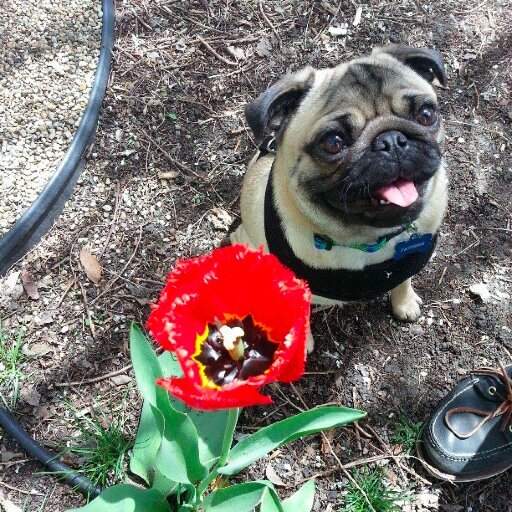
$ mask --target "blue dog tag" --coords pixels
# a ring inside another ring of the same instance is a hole
[[[431,248],[433,240],[433,235],[429,233],[421,235],[414,234],[408,239],[410,240],[399,242],[395,247],[394,260],[400,260],[409,255],[415,253],[420,253],[425,252]]]

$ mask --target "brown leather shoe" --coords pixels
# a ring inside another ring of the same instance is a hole
[[[473,371],[471,376],[458,383],[455,387],[437,406],[433,414],[422,430],[417,446],[417,450],[420,460],[429,472],[440,479],[461,482],[478,480],[491,477],[503,472],[512,467],[512,364],[505,367],[501,365],[499,370],[488,368],[483,368]]]

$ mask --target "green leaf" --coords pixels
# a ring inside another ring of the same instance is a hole
[[[267,492],[263,496],[262,502],[261,503],[260,512],[284,512],[281,501],[280,501],[279,497],[273,489],[269,488]],[[302,509],[297,509],[300,510],[302,511]]]
[[[154,490],[150,489],[149,490],[126,484],[119,484],[104,490],[100,495],[87,505],[78,509],[69,510],[66,512],[167,512],[171,512],[171,510],[165,496]]]
[[[310,512],[313,508],[315,493],[315,480],[311,480],[306,483],[295,493],[282,502],[283,512]]]
[[[313,434],[324,430],[331,429],[362,418],[367,414],[365,412],[344,407],[326,406],[307,411],[268,426],[245,438],[233,448],[230,452],[227,464],[218,470],[220,474],[231,475],[236,474],[256,460],[282,445],[293,441],[307,435]]]
[[[167,413],[165,417],[165,425],[161,444],[156,457],[156,466],[161,473],[167,478],[173,481],[184,483],[194,483],[206,477],[208,473],[207,469],[202,464],[199,458],[198,437],[197,431],[191,419],[185,414],[179,412],[171,408],[171,412]]]
[[[174,121],[177,120],[177,115],[174,113],[167,113],[166,115],[167,119]]]
[[[169,396],[170,404],[178,411],[187,414],[194,424],[197,430],[199,438],[199,454],[201,462],[204,466],[211,468],[219,456],[221,451],[224,433],[226,428],[229,412],[226,410],[210,412],[199,411],[188,407],[185,403],[176,398]],[[182,374],[180,366],[175,356],[169,352],[165,352],[158,357],[164,377],[179,376]]]
[[[270,483],[265,481],[256,481],[254,482],[244,483],[230,486],[222,489],[217,490],[206,498],[204,505],[206,512],[252,512],[259,505],[263,506],[265,503],[268,507],[275,506],[272,508],[260,509],[266,512],[283,512],[279,499]]]
[[[154,407],[152,407],[148,401],[144,401],[135,442],[132,451],[132,455],[130,461],[130,470],[135,474],[141,477],[148,485],[152,486],[155,469],[155,464],[156,456],[162,440],[162,432],[164,428],[164,418],[160,411]]]
[[[139,465],[137,469],[148,476],[149,468],[156,467],[164,477],[173,482],[178,482],[186,484],[206,478],[207,470],[202,464],[199,457],[199,443],[197,431],[191,419],[185,414],[178,411],[172,406],[167,392],[155,384],[156,379],[165,375],[158,358],[144,335],[136,325],[132,324],[130,332],[130,349],[132,362],[138,388],[144,399],[148,402],[154,417],[155,424],[151,424],[147,410],[143,426],[150,437],[143,438],[141,433],[140,441],[151,441],[152,452],[146,456],[138,459]],[[160,431],[160,442],[157,448],[156,429]],[[160,413],[163,420],[163,425],[159,417]]]
[[[130,329],[130,354],[137,385],[138,389],[144,400],[148,401],[152,406],[160,409],[161,413],[165,415],[170,406],[167,400],[167,407],[164,401],[158,398],[166,395],[164,390],[156,386],[155,380],[162,376],[162,371],[157,357],[153,349],[139,327],[133,322]]]

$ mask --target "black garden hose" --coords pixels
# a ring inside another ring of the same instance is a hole
[[[35,458],[47,467],[52,473],[56,473],[63,481],[77,489],[86,496],[95,497],[101,492],[101,487],[96,485],[85,477],[74,470],[59,460],[56,455],[52,454],[32,438],[5,408],[0,407],[0,424],[4,430],[14,438],[20,446],[30,455]]]
[[[108,82],[115,35],[115,17],[114,0],[102,0],[102,31],[100,55],[94,82],[90,94],[87,106],[73,140],[57,170],[38,197],[11,229],[0,241],[0,275],[4,274],[13,264],[27,253],[29,249],[35,245],[47,231],[61,212],[85,164],[84,154],[94,138],[102,102]],[[95,497],[101,492],[101,488],[59,460],[31,437],[6,409],[0,407],[0,426],[17,441],[26,452],[37,459],[49,469],[86,496]]]
[[[84,155],[94,139],[100,109],[109,78],[112,52],[115,36],[115,19],[114,0],[102,0],[103,17],[100,55],[94,82],[84,114],[72,141],[57,170],[37,198],[12,227],[0,240],[0,276],[4,275],[10,267],[25,255],[41,238],[49,229],[62,211],[65,203],[70,196],[78,178],[85,165]]]

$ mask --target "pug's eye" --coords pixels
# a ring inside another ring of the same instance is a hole
[[[425,106],[421,108],[416,120],[420,125],[428,127],[428,126],[432,126],[437,122],[438,118],[438,114],[434,107],[429,106]]]
[[[337,133],[330,133],[323,137],[320,141],[318,145],[320,149],[324,152],[328,154],[334,155],[340,153],[347,145],[346,141],[341,134]]]

